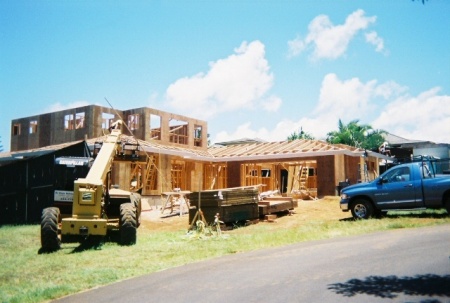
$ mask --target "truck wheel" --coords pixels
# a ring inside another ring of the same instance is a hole
[[[136,229],[137,224],[135,214],[132,203],[124,203],[120,205],[120,223],[119,227],[120,237],[120,241],[121,245],[132,245],[136,243]]]
[[[49,208],[45,208],[42,213],[41,220],[41,246],[43,252],[52,252],[57,251],[60,247],[60,240],[58,236],[58,225],[61,219],[60,213],[58,208],[51,207]]]
[[[374,209],[371,203],[368,201],[364,199],[359,199],[355,201],[354,201],[351,206],[351,210],[352,216],[356,219],[367,219],[372,217],[374,213]]]

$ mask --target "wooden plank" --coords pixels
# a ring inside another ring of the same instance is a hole
[[[289,199],[283,199],[285,200],[272,201],[268,201],[264,200],[258,202],[259,208],[260,216],[283,212],[291,210],[298,206],[297,200]]]

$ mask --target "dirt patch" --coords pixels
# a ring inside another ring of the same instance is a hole
[[[256,224],[272,224],[277,228],[288,228],[302,225],[306,222],[317,221],[334,221],[352,217],[349,212],[342,212],[339,207],[339,197],[331,196],[327,196],[317,200],[298,200],[298,206],[293,211],[291,215],[286,213],[278,214],[274,222],[266,222],[262,219]],[[162,213],[160,207],[153,207],[144,208],[142,215],[142,223],[141,227],[147,229],[157,231],[170,231],[187,230],[191,224],[188,214],[179,215],[179,210],[175,209],[171,215],[170,210],[166,210]]]

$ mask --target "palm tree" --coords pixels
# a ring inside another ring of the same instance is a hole
[[[328,133],[326,141],[333,144],[344,144],[364,149],[372,150],[376,150],[381,143],[384,141],[383,134],[386,134],[387,132],[383,130],[374,130],[371,125],[365,124],[360,125],[358,120],[352,120],[346,126],[339,118],[338,127],[338,131],[332,131]]]
[[[3,147],[1,143],[2,143],[1,139],[1,135],[0,137],[0,152],[3,152]]]
[[[299,133],[295,132],[288,136],[287,140],[290,141],[303,139],[314,140],[314,137],[310,134],[306,132],[303,131],[301,126]]]

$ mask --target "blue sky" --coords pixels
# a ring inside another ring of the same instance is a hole
[[[117,109],[149,107],[207,121],[211,142],[243,138],[258,138],[270,141],[280,141],[301,128],[319,139],[324,139],[329,131],[337,130],[339,118],[345,123],[356,119],[399,136],[450,144],[450,4],[448,0],[413,1],[409,0],[350,1],[346,0],[312,1],[265,0],[239,1],[43,1],[0,0],[0,135],[4,150],[9,151],[11,120],[89,104],[109,106],[105,98]]]

